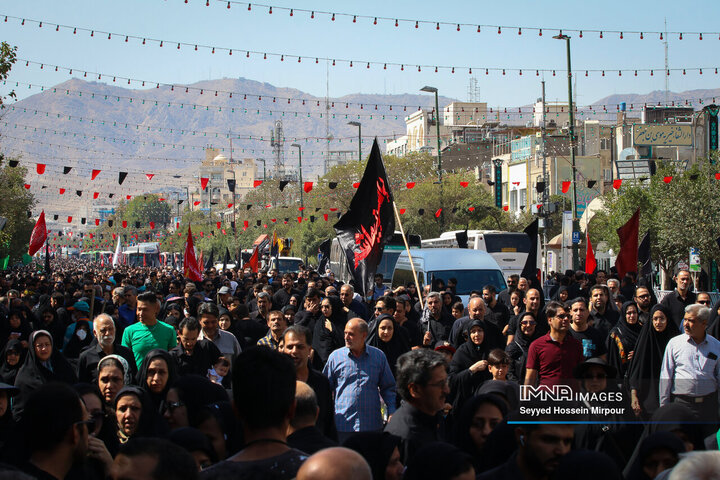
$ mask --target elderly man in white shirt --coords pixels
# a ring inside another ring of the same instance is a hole
[[[671,402],[686,405],[697,413],[699,420],[715,423],[718,418],[718,392],[720,384],[720,341],[705,332],[712,309],[700,304],[692,304],[685,308],[683,327],[685,333],[670,339],[665,350],[660,377],[659,394],[661,407]]]

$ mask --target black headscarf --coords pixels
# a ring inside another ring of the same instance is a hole
[[[627,355],[632,351],[634,351],[642,326],[639,322],[639,314],[638,317],[638,322],[634,324],[627,323],[626,316],[627,309],[633,305],[639,313],[639,309],[634,301],[628,301],[622,304],[620,317],[615,327],[611,329],[610,334],[607,339],[608,363],[617,369],[619,377],[623,377],[631,362],[627,359]],[[623,353],[620,353],[618,342],[622,345]]]
[[[180,377],[171,387],[177,391],[179,399],[185,404],[187,410],[187,414],[190,426],[197,427],[199,423],[197,417],[202,407],[219,402],[228,401],[228,395],[223,387],[214,383],[207,378],[199,375],[191,374]]]
[[[45,336],[53,343],[51,334],[44,330],[37,330],[30,335],[28,352],[22,366],[19,370],[14,385],[21,390],[13,405],[13,414],[17,419],[21,414],[29,394],[44,384],[54,381],[66,383],[71,385],[77,383],[77,377],[73,368],[61,353],[53,346],[51,355],[47,362],[43,363],[37,358],[34,346],[34,340],[40,336]]]
[[[643,470],[643,464],[648,455],[659,449],[669,450],[677,456],[685,452],[685,446],[681,439],[671,432],[664,431],[654,433],[644,439],[640,445],[638,454],[630,469],[629,473],[626,477],[627,480],[653,480],[647,476]]]
[[[313,342],[312,346],[318,359],[323,366],[326,363],[329,356],[335,349],[340,348],[344,345],[344,329],[348,319],[348,314],[344,309],[344,305],[341,299],[336,296],[329,296],[324,299],[330,302],[332,312],[329,317],[325,317],[323,312],[319,319],[315,322],[313,336]],[[332,332],[325,327],[325,320],[329,320],[332,324]]]
[[[192,317],[197,318],[197,312],[198,308],[203,301],[197,297],[193,295],[187,299],[187,305],[188,315]]]
[[[129,395],[135,395],[140,401],[142,406],[142,410],[136,431],[130,438],[147,437],[155,437],[166,431],[164,421],[160,415],[155,409],[152,401],[149,397],[146,391],[136,386],[124,386],[118,393],[114,401],[113,412],[117,409],[117,404],[122,397]],[[120,424],[117,428],[121,431]]]
[[[2,352],[2,358],[0,358],[0,381],[12,385],[14,385],[17,374],[22,365],[26,349],[22,347],[20,340],[16,339],[11,339],[6,345]],[[16,351],[19,355],[19,359],[16,365],[12,366],[7,363],[7,353],[10,351]]]
[[[166,350],[160,349],[152,349],[145,357],[138,372],[137,383],[153,403],[155,412],[161,412],[164,405],[167,392],[177,379],[177,365],[172,356]],[[167,384],[161,393],[153,393],[147,384],[148,369],[151,361],[159,357],[164,359],[168,367],[169,374]]]
[[[656,304],[650,311],[650,320],[643,325],[636,344],[634,356],[629,368],[628,374],[630,387],[638,391],[638,396],[643,412],[650,414],[656,411],[659,406],[659,378],[665,349],[669,340],[679,334],[676,330],[669,310],[661,304]],[[655,331],[652,320],[654,314],[659,311],[667,317],[667,327],[661,332]]]
[[[87,320],[78,320],[75,325],[75,330],[72,336],[63,350],[64,357],[71,359],[77,359],[79,356],[81,351],[89,345],[93,339],[93,332]],[[78,336],[78,331],[82,329],[83,326],[86,331],[86,337],[81,340]]]
[[[406,480],[418,480],[430,478],[436,480],[449,480],[463,473],[467,472],[472,464],[471,460],[466,453],[453,445],[443,442],[431,442],[421,447],[413,457],[408,461],[406,471],[403,478]]]
[[[0,346],[4,346],[10,339],[9,337],[11,333],[19,333],[20,335],[18,339],[22,341],[28,341],[32,330],[29,320],[25,316],[25,311],[20,309],[14,308],[8,314],[0,323]],[[10,327],[10,316],[17,316],[20,320],[20,325],[16,327]]]
[[[385,472],[394,449],[399,448],[400,442],[400,438],[387,432],[360,432],[352,435],[344,442],[343,446],[360,453],[370,466],[373,476],[373,480],[385,480]]]
[[[498,408],[502,415],[503,419],[507,418],[508,410],[506,402],[496,394],[481,394],[470,398],[465,404],[459,414],[455,423],[455,440],[454,444],[471,456],[477,473],[482,469],[482,461],[483,453],[476,446],[470,434],[470,429],[473,418],[480,406],[487,403],[492,405]]]
[[[452,401],[454,411],[458,412],[466,400],[470,398],[480,386],[484,382],[492,377],[487,368],[480,372],[472,373],[469,369],[472,365],[481,360],[487,360],[489,353],[489,349],[485,338],[483,338],[483,342],[479,345],[474,344],[470,335],[471,330],[475,327],[483,328],[483,323],[479,320],[474,320],[467,325],[468,340],[459,347],[454,355],[449,368],[449,372],[451,392],[450,397]]]
[[[410,350],[409,340],[406,337],[405,332],[401,330],[392,315],[382,314],[376,320],[373,331],[369,334],[366,344],[378,348],[383,351],[393,374],[395,376],[396,364],[398,357]],[[392,322],[393,326],[393,335],[389,342],[384,342],[379,335],[379,325],[383,320],[388,320]]]
[[[529,316],[533,321],[537,322],[536,317],[530,312],[526,311],[518,314],[518,324],[514,338],[514,341],[525,351],[529,350],[530,343],[541,336],[536,322],[536,327],[535,331],[532,336],[528,336],[522,332],[521,323],[525,316]]]
[[[622,474],[616,463],[611,457],[604,453],[598,451],[584,450],[573,450],[562,457],[557,469],[555,479],[558,480],[574,480],[580,477],[584,480],[622,480]]]

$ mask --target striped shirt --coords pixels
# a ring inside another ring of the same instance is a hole
[[[385,403],[389,415],[395,412],[395,381],[384,353],[375,347],[366,345],[363,353],[358,357],[352,354],[347,346],[331,352],[323,371],[328,378],[335,397],[335,421],[338,432],[351,432],[376,431],[383,428],[383,420],[381,412],[380,395]]]
[[[258,340],[257,343],[258,346],[266,346],[274,350],[279,350],[279,341],[277,341],[273,338],[272,333],[268,333],[266,336]]]

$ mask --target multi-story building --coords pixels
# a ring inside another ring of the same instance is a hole
[[[212,205],[236,203],[254,188],[254,182],[257,178],[257,166],[254,159],[231,160],[214,148],[206,148],[205,160],[199,166],[197,183],[190,189],[191,203],[190,208],[195,209],[210,209]],[[208,184],[204,190],[200,189],[200,178],[208,178]],[[235,183],[234,194],[230,189],[229,180]],[[197,207],[193,206],[196,201],[202,202]]]

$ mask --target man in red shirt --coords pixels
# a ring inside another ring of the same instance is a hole
[[[535,386],[539,383],[540,385],[573,384],[573,368],[583,361],[583,352],[581,343],[569,334],[570,324],[570,315],[561,303],[553,301],[547,304],[545,310],[550,332],[534,341],[529,348],[525,384]]]

